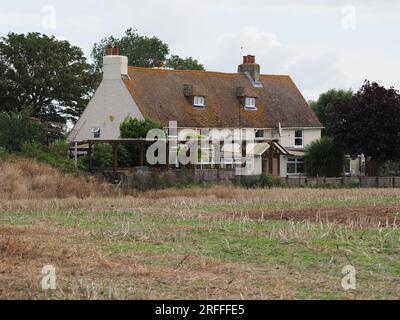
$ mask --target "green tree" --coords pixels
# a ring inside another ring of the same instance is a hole
[[[148,132],[152,129],[163,129],[163,126],[159,123],[150,119],[140,120],[131,117],[127,117],[120,125],[121,138],[145,138]],[[133,166],[137,166],[139,163],[139,147],[135,145],[127,146],[121,145],[119,151],[120,157],[119,161],[124,165]]]
[[[320,95],[317,101],[311,101],[310,106],[315,113],[318,118],[325,127],[322,132],[323,135],[331,136],[332,132],[333,121],[330,116],[332,109],[336,103],[343,100],[350,100],[353,94],[352,90],[346,90],[338,89],[340,90],[332,89]]]
[[[108,45],[116,46],[120,47],[121,54],[127,56],[130,66],[147,67],[158,67],[161,65],[165,65],[170,68],[181,70],[204,70],[203,66],[196,60],[191,57],[185,58],[183,59],[176,55],[168,56],[170,51],[168,45],[156,37],[148,37],[139,35],[136,30],[129,28],[121,38],[111,36],[101,39],[99,43],[95,43],[91,53],[91,57],[94,62],[94,68],[97,72],[101,72],[102,69],[103,59]]]
[[[26,106],[31,107],[33,116],[41,120],[63,122],[76,119],[80,115],[87,103],[96,81],[96,77],[91,71],[91,67],[87,62],[80,48],[73,46],[67,41],[61,41],[49,36],[38,33],[18,34],[10,33],[6,36],[0,38],[0,70],[3,75],[0,81],[0,110],[19,112]]]
[[[94,62],[95,70],[100,72],[102,69],[103,59],[108,45],[116,46],[120,47],[122,55],[128,56],[129,64],[133,66],[146,67],[158,67],[160,63],[165,61],[169,51],[168,45],[164,43],[156,37],[148,37],[139,35],[136,30],[131,28],[125,31],[125,35],[119,38],[112,36],[101,39],[100,43],[95,43],[92,50],[91,57]]]
[[[343,173],[344,159],[344,154],[342,150],[335,143],[333,138],[325,136],[316,141],[312,142],[306,149],[305,163],[307,175],[312,176],[337,177]]]
[[[106,168],[111,166],[113,161],[113,152],[112,147],[110,144],[104,143],[99,143],[94,146],[93,155],[93,164],[95,167]]]
[[[152,129],[161,129],[163,128],[161,124],[157,122],[150,119],[140,120],[131,117],[127,117],[121,124],[120,126],[121,138],[145,138],[148,132]]]
[[[365,81],[364,84],[356,94],[350,99],[337,102],[331,112],[330,118],[333,124],[332,133],[336,143],[346,152],[355,157],[360,154],[368,156],[379,164],[389,160],[396,161],[400,160],[400,97],[399,92],[392,87],[387,89],[374,82]]]
[[[176,55],[173,55],[167,59],[166,63],[166,67],[171,68],[177,70],[204,70],[204,66],[194,59],[192,57],[182,58]]]
[[[20,113],[8,112],[0,112],[0,146],[10,152],[16,152],[20,151],[24,143],[39,143],[43,144],[45,140],[45,132],[42,124],[31,119],[30,113],[28,110],[24,110]]]

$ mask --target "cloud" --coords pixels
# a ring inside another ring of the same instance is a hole
[[[42,5],[53,4],[57,11],[57,26],[55,30],[43,30],[41,26],[42,18],[41,5],[33,1],[21,0],[17,2],[5,2],[0,5],[0,34],[4,35],[11,31],[18,32],[37,31],[55,35],[83,48],[88,57],[92,46],[103,37],[113,34],[119,36],[129,27],[137,29],[140,34],[158,37],[169,45],[172,53],[196,58],[209,70],[228,72],[235,72],[243,54],[254,54],[264,74],[290,74],[308,99],[316,99],[322,91],[332,88],[359,88],[365,78],[381,83],[386,86],[393,85],[400,89],[400,62],[398,58],[400,51],[397,35],[400,24],[398,16],[400,1],[396,0],[295,0],[201,0],[171,0],[167,2],[159,0],[142,1],[134,0],[94,0],[61,2],[52,0],[43,1]],[[345,30],[342,26],[343,15],[342,7],[350,4],[356,8],[356,30]]]

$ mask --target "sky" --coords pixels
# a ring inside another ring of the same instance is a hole
[[[307,100],[318,98],[319,94],[332,88],[338,88],[358,90],[365,79],[376,82],[387,87],[393,86],[400,90],[400,0],[292,0],[269,1],[265,0],[102,0],[18,0],[10,1],[0,0],[0,37],[10,32],[23,33],[33,31],[56,36],[82,48],[88,60],[93,43],[108,35],[121,36],[127,28],[137,29],[139,34],[158,37],[169,45],[171,54],[196,57],[209,71],[236,72],[242,55],[253,54],[260,66],[263,74],[290,74]]]

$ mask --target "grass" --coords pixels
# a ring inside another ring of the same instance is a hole
[[[229,186],[215,186],[208,188],[171,189],[123,194],[110,187],[80,176],[62,174],[52,168],[37,164],[31,160],[18,159],[0,164],[0,298],[12,299],[201,299],[397,299],[400,295],[400,232],[399,228],[400,194],[399,189],[246,189]],[[58,288],[54,291],[43,291],[40,286],[42,267],[48,264],[56,266]],[[357,290],[346,291],[341,287],[342,267],[349,264],[357,269]]]
[[[400,231],[396,228],[374,228],[352,224],[303,222],[241,218],[224,218],[216,208],[224,208],[224,200],[209,199],[214,206],[207,206],[205,199],[179,197],[171,199],[173,205],[168,208],[165,204],[166,199],[152,200],[140,198],[92,199],[105,209],[89,209],[91,199],[78,200],[82,203],[88,201],[87,207],[70,209],[60,208],[51,211],[44,202],[44,210],[3,210],[0,215],[0,224],[25,231],[39,226],[55,231],[56,236],[44,237],[54,242],[51,250],[62,251],[64,247],[75,248],[70,260],[63,260],[57,265],[63,275],[60,279],[60,289],[46,295],[48,299],[71,298],[118,299],[165,298],[171,299],[182,298],[251,298],[260,299],[273,298],[310,299],[398,298],[400,291],[399,277],[400,273]],[[341,288],[341,268],[349,263],[357,268],[357,290],[348,292]],[[2,297],[16,297],[43,298],[37,283],[32,282],[32,286],[38,290],[2,291]],[[299,201],[294,207],[318,206],[323,201],[332,206],[344,204],[332,198]],[[287,208],[288,202],[275,200],[273,207]],[[364,203],[377,203],[376,195]],[[273,197],[270,190],[264,190],[265,197]],[[54,252],[51,258],[57,263],[60,259]],[[34,263],[46,263],[40,256]],[[227,208],[235,208],[236,201]],[[87,284],[78,284],[78,279]]]

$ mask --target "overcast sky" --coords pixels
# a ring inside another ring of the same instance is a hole
[[[168,44],[172,53],[197,58],[208,70],[230,72],[236,72],[241,54],[255,54],[264,74],[290,74],[307,99],[316,99],[320,93],[331,88],[347,88],[358,89],[366,78],[380,84],[400,88],[400,1],[396,0],[319,0],[274,1],[260,0],[102,0],[45,0],[23,0],[1,1],[0,5],[0,36],[12,31],[22,33],[33,31],[54,35],[82,48],[88,58],[93,43],[108,35],[120,36],[129,27],[136,28],[141,35],[156,36]]]

